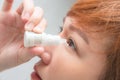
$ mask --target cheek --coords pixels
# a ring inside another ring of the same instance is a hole
[[[92,55],[88,55],[88,57],[86,56],[83,58],[81,58],[76,55],[74,54],[76,53],[73,53],[66,51],[67,50],[62,47],[58,47],[60,48],[56,48],[53,52],[52,55],[52,59],[49,65],[47,65],[39,66],[39,70],[41,74],[42,73],[43,78],[44,76],[44,80],[97,80],[98,75],[99,77],[99,73],[102,69],[101,68],[103,67],[98,67],[103,63],[102,59],[103,61],[103,58],[99,57],[96,55],[97,56]]]
[[[80,63],[81,63],[79,58],[75,55],[72,53],[68,53],[65,49],[59,48],[54,51],[52,60],[49,66],[48,72],[49,76],[49,79],[52,80],[57,80],[55,79],[60,80],[80,80],[80,75],[82,75],[83,68],[82,70],[80,67]]]

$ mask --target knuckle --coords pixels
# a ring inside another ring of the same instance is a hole
[[[40,7],[35,7],[35,10],[39,12],[39,14],[43,14],[44,12],[44,10]]]

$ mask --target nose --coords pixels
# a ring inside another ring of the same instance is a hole
[[[30,48],[30,53],[31,53],[39,57],[40,57],[42,62],[47,65],[48,64],[50,63],[51,59],[51,52],[47,50],[46,51],[46,47],[32,47],[34,48]]]
[[[48,65],[49,64],[51,60],[51,56],[50,53],[46,52],[45,52],[40,56],[42,61],[43,61],[44,64]]]
[[[53,52],[56,47],[57,46],[46,46],[44,47],[45,51],[41,56],[42,61],[46,64],[48,65],[51,61],[52,60]]]
[[[53,52],[56,47],[57,46],[46,46],[44,47],[45,51],[41,56],[41,60],[46,64],[48,65],[51,61],[52,60]]]

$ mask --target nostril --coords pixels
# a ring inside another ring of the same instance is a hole
[[[51,60],[51,56],[50,53],[44,52],[43,54],[42,52],[41,58],[44,64],[48,65],[49,64]]]

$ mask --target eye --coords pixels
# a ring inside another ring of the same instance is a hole
[[[73,50],[77,50],[76,49],[75,45],[72,39],[68,39],[67,42],[68,46],[72,48]]]

